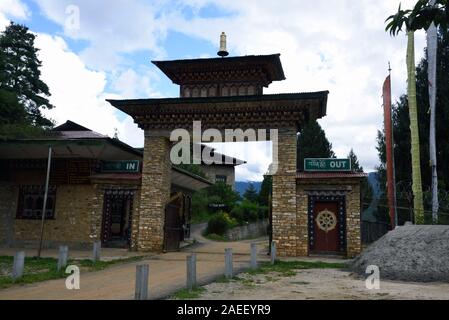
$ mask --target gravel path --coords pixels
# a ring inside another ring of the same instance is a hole
[[[199,300],[212,300],[216,299],[233,300],[406,300],[427,299],[431,300],[444,299],[449,299],[449,283],[410,283],[384,280],[380,281],[380,290],[367,290],[365,284],[365,279],[361,279],[346,271],[331,269],[310,269],[298,271],[295,277],[283,277],[276,273],[253,275],[244,274],[239,276],[239,280],[228,283],[215,283],[205,286],[206,291],[200,296]]]

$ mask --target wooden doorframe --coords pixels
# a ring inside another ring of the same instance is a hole
[[[109,240],[110,234],[111,222],[110,201],[115,197],[122,197],[129,200],[129,219],[128,223],[130,228],[127,240],[127,246],[130,247],[131,243],[133,220],[133,212],[134,198],[136,190],[134,189],[121,189],[111,187],[111,188],[104,188],[103,199],[102,221],[101,238],[102,245],[106,245]]]
[[[314,235],[315,231],[314,214],[315,204],[318,202],[334,202],[338,203],[338,219],[339,231],[338,229],[340,244],[340,254],[346,254],[347,250],[346,213],[346,195],[308,195],[308,230],[309,252],[311,252],[314,245]]]

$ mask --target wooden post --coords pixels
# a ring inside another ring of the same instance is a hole
[[[41,226],[38,251],[37,257],[40,258],[43,244],[44,229],[46,214],[46,208],[48,193],[51,166],[52,156],[52,147],[50,146],[49,148],[47,166],[46,178],[44,195],[42,212],[41,221]]]
[[[149,294],[148,286],[149,282],[149,266],[150,265],[147,264],[143,265],[137,265],[136,268],[136,272],[135,293],[135,300],[148,300]]]
[[[276,242],[274,241],[272,241],[271,246],[271,264],[274,265],[276,260]]]
[[[14,280],[19,279],[23,276],[25,259],[25,252],[21,251],[19,252],[17,252],[14,257],[13,268],[12,277]]]
[[[68,254],[68,246],[60,246],[59,249],[58,255],[58,259],[57,270],[59,271],[67,266]]]
[[[251,269],[257,269],[258,265],[257,258],[257,244],[255,243],[251,243],[251,261],[250,263]]]
[[[232,248],[227,248],[229,249],[225,249],[225,277],[229,279],[232,279],[233,277],[233,255]]]
[[[197,287],[196,267],[196,254],[191,254],[193,255],[187,256],[186,266],[187,264],[187,278],[186,283],[187,289],[191,291]]]
[[[92,257],[93,262],[99,261],[101,258],[101,242],[99,241],[95,241],[93,245],[93,259]]]

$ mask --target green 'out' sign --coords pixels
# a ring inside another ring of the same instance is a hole
[[[140,162],[137,160],[126,160],[122,161],[104,161],[102,165],[102,172],[115,173],[138,173],[139,171],[139,166]]]
[[[325,172],[346,172],[351,171],[351,163],[349,159],[331,159],[333,158],[326,159],[320,159],[306,158],[304,161],[304,171]]]

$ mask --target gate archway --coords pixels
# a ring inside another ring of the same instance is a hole
[[[271,82],[285,79],[279,55],[277,55],[167,61],[154,62],[172,81],[180,86],[181,97],[164,99],[108,100],[112,105],[131,116],[138,125],[145,133],[145,139],[140,210],[138,249],[145,251],[163,251],[164,242],[165,209],[170,197],[170,150],[173,144],[169,139],[171,132],[177,129],[185,129],[193,132],[193,123],[200,120],[202,130],[215,129],[222,131],[239,129],[244,130],[276,130],[276,142],[272,135],[266,137],[273,141],[274,164],[277,170],[273,177],[272,209],[273,233],[273,240],[277,241],[278,253],[282,256],[298,256],[298,240],[305,235],[299,233],[296,202],[297,146],[296,141],[299,130],[307,121],[325,117],[328,91],[308,93],[275,94],[263,95],[263,88],[268,86]]]

